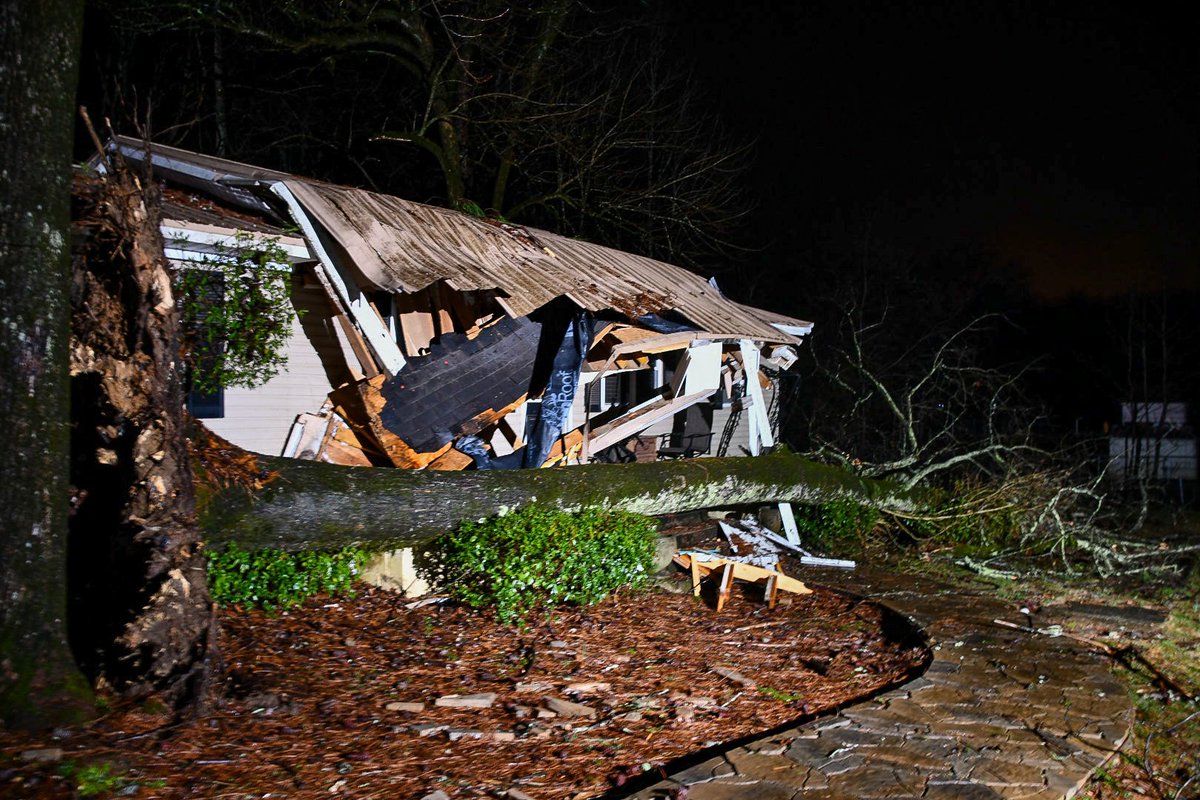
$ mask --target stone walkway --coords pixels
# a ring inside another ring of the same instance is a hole
[[[837,713],[736,747],[630,796],[630,800],[685,797],[689,800],[855,800],[859,798],[1053,799],[1073,797],[1095,768],[1107,760],[1124,742],[1134,721],[1131,701],[1104,661],[1073,640],[1031,634],[998,626],[993,619],[1028,624],[1016,610],[998,601],[907,576],[876,574],[860,569],[853,572],[807,570],[802,579],[868,598],[909,618],[928,635],[934,658],[925,674],[900,687]]]

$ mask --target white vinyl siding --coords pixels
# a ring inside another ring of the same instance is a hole
[[[249,451],[270,455],[281,454],[297,413],[318,411],[332,389],[349,379],[345,350],[339,339],[335,323],[329,318],[327,302],[319,288],[298,288],[292,293],[295,306],[305,310],[303,324],[297,315],[292,316],[292,330],[287,346],[288,360],[286,366],[268,382],[253,389],[234,387],[224,389],[224,414],[222,418],[204,420],[204,424],[216,434]]]

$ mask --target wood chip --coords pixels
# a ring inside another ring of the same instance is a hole
[[[137,703],[113,712],[102,724],[71,730],[66,757],[77,750],[139,771],[139,783],[160,780],[197,797],[285,792],[292,800],[317,800],[341,779],[340,796],[420,798],[449,787],[487,787],[502,793],[512,786],[543,800],[604,795],[614,773],[683,758],[708,741],[728,741],[789,724],[801,711],[744,686],[775,686],[804,696],[814,714],[904,678],[924,652],[884,636],[879,610],[828,591],[797,597],[794,606],[771,613],[771,638],[789,649],[721,646],[746,634],[725,630],[762,623],[762,589],[737,587],[720,619],[689,594],[621,593],[596,606],[558,610],[531,618],[524,632],[497,623],[492,615],[448,604],[408,609],[390,592],[361,587],[354,598],[317,597],[280,615],[234,608],[223,610],[220,643],[232,684],[246,691],[199,720],[177,726],[165,740],[159,733],[168,720]],[[594,716],[532,718],[545,696],[566,704],[564,689],[602,676],[611,689],[575,697],[602,698],[613,712],[590,699],[583,701]],[[0,751],[15,755],[52,744],[28,733],[0,729]],[[250,714],[243,700],[254,693],[287,698],[273,714]],[[435,706],[433,698],[495,694],[487,707]],[[12,782],[44,774],[46,764],[11,759]],[[684,705],[697,709],[689,723],[673,724],[671,714]],[[387,711],[388,704],[425,701],[420,712]],[[448,731],[484,731],[484,736],[448,742]],[[721,651],[720,670],[710,667],[714,644]],[[722,704],[719,715],[703,698]],[[824,675],[804,665],[820,662]],[[346,637],[357,642],[348,654]]]
[[[569,717],[594,717],[597,713],[595,709],[589,706],[550,696],[543,699],[547,708],[560,716]]]
[[[435,705],[439,707],[454,708],[489,708],[495,703],[497,697],[496,693],[489,692],[469,695],[447,695],[437,698]]]
[[[591,694],[599,692],[611,692],[611,683],[595,681],[585,682],[568,684],[563,691],[568,693],[581,694]]]
[[[712,671],[721,677],[750,689],[756,688],[757,684],[754,680],[749,679],[740,672],[732,668],[723,666],[713,666]]]

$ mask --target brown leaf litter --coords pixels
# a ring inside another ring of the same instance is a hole
[[[363,588],[355,598],[318,598],[279,616],[235,609],[222,612],[223,646],[228,671],[225,697],[208,717],[179,725],[147,706],[116,710],[87,728],[35,741],[0,730],[0,797],[71,798],[71,781],[56,774],[55,764],[21,759],[20,752],[59,746],[74,764],[107,762],[129,796],[144,798],[420,798],[439,789],[451,797],[496,797],[513,788],[539,800],[598,796],[641,775],[657,776],[671,760],[844,704],[902,680],[923,662],[926,653],[912,642],[888,641],[878,608],[828,591],[785,599],[770,612],[753,589],[735,596],[720,615],[689,594],[660,592],[622,593],[594,607],[555,611],[522,630],[497,624],[488,614],[446,604],[407,608],[408,600],[384,591]]]

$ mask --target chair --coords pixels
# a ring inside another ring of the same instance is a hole
[[[657,454],[660,459],[671,458],[692,458],[710,451],[712,442],[713,407],[708,402],[700,402],[675,415],[672,432],[662,435]]]

